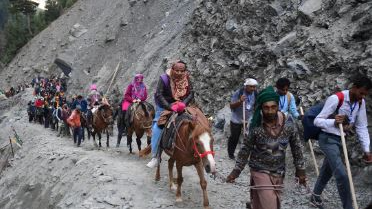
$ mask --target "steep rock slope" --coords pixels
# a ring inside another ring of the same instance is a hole
[[[190,24],[184,38],[183,53],[190,64],[190,68],[194,70],[194,78],[200,84],[198,97],[207,109],[212,112],[222,108],[231,95],[232,91],[242,85],[244,78],[251,76],[256,77],[260,82],[262,86],[273,84],[277,78],[287,76],[294,82],[291,91],[302,96],[306,107],[328,96],[337,88],[344,89],[347,85],[347,81],[353,74],[358,73],[366,74],[372,79],[372,1],[352,1],[336,0],[332,1],[312,0],[299,1],[295,0],[280,0],[259,1],[237,0],[203,0],[195,11]]]
[[[143,73],[147,84],[152,88],[156,83],[156,79],[163,71],[163,64],[165,57],[171,59],[179,56],[178,47],[183,29],[193,10],[195,2],[187,0],[177,1],[165,0],[139,1],[105,0],[101,1],[85,0],[80,0],[65,14],[53,23],[25,46],[5,70],[0,73],[1,78],[0,85],[5,88],[18,82],[28,81],[37,74],[46,75],[59,75],[61,71],[52,64],[56,57],[60,58],[73,67],[72,77],[69,79],[70,93],[80,93],[88,88],[89,84],[93,82],[97,83],[101,91],[106,92],[112,76],[119,63],[118,73],[114,82],[115,86],[110,89],[121,90],[128,84],[135,73],[139,72]]]

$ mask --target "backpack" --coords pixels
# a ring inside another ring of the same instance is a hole
[[[302,122],[304,130],[304,134],[303,137],[306,142],[310,139],[318,140],[318,137],[322,129],[314,125],[314,121],[315,119],[323,109],[325,103],[323,102],[310,107],[305,113]],[[338,98],[339,101],[335,112],[337,114],[339,110],[339,109],[342,105],[344,100],[344,94],[341,92],[339,92],[335,94]]]

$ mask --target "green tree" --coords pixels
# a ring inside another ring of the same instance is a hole
[[[31,18],[36,12],[36,8],[37,10],[38,3],[28,0],[10,0],[10,11],[15,14],[16,13],[21,13],[25,15],[27,19],[27,27],[30,35],[32,35],[33,34],[31,28]]]
[[[31,23],[33,31],[35,31],[35,33],[38,33],[43,30],[48,26],[48,24],[45,19],[45,12],[43,11],[38,11],[32,18]]]
[[[24,15],[20,14],[15,14],[15,15],[9,18],[4,31],[6,39],[7,40],[4,52],[2,54],[1,58],[1,62],[5,63],[9,63],[15,55],[19,49],[25,45],[30,38],[32,36],[28,33],[27,24],[27,20]]]
[[[56,0],[48,0],[46,1],[45,10],[46,8],[45,14],[45,18],[46,22],[50,23],[51,22],[58,18],[60,16],[62,9],[58,1]]]
[[[0,31],[2,31],[6,23],[8,16],[9,12],[8,10],[9,4],[8,0],[0,0]]]

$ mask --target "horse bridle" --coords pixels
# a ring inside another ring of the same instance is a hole
[[[193,143],[193,147],[192,147],[194,151],[194,157],[197,158],[199,157],[201,159],[205,158],[207,155],[212,154],[214,158],[215,154],[215,152],[213,151],[205,151],[202,153],[199,152],[197,148],[196,141],[194,137],[190,137]],[[183,149],[182,149],[177,146],[176,147],[176,143],[174,143],[175,147],[176,148],[185,153],[188,153]],[[182,147],[186,149],[186,147],[182,141],[181,140]],[[178,130],[176,130],[176,132],[179,139],[180,137],[180,136],[178,132]],[[175,121],[173,121],[175,128],[176,126]],[[201,123],[198,124],[202,125]]]
[[[209,151],[205,151],[202,153],[199,152],[197,148],[196,141],[193,137],[192,141],[193,139],[193,144],[194,156],[195,158],[200,157],[202,159],[207,156],[207,155],[212,154],[213,158],[215,156],[215,152],[211,150]]]
[[[109,117],[110,119],[110,116],[107,118],[104,117],[102,111],[104,110],[99,110],[100,115],[99,113],[100,116],[106,124],[110,124]]]

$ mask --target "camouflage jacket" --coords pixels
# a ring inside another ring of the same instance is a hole
[[[258,171],[284,176],[285,172],[285,157],[288,144],[290,145],[293,158],[293,162],[296,168],[297,169],[304,170],[304,160],[302,150],[302,145],[297,133],[292,124],[286,124],[283,127],[279,135],[276,137],[269,135],[262,125],[260,127],[256,127],[251,130],[249,136],[244,138],[244,142],[238,155],[235,168],[239,173],[243,170],[249,159],[249,165],[251,169]]]

